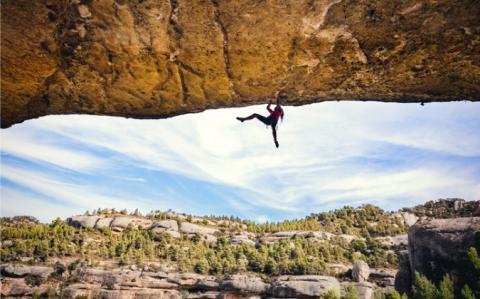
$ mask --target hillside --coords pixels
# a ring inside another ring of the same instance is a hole
[[[451,200],[440,200],[397,212],[386,212],[372,205],[365,205],[357,208],[347,207],[329,212],[311,215],[302,219],[260,224],[232,217],[196,216],[158,211],[143,215],[136,211],[132,213],[105,209],[70,217],[64,221],[58,219],[49,224],[42,224],[31,217],[1,218],[1,242],[2,272],[7,278],[1,293],[13,295],[5,291],[8,286],[16,286],[26,294],[44,292],[47,285],[57,296],[66,289],[75,294],[83,294],[79,289],[93,290],[84,283],[104,285],[106,277],[114,276],[117,283],[126,288],[134,287],[123,281],[126,275],[138,275],[137,287],[150,290],[152,280],[167,281],[174,284],[164,288],[189,292],[224,291],[223,284],[237,284],[239,280],[248,285],[269,284],[264,291],[249,291],[247,286],[233,288],[238,293],[264,294],[268,288],[275,296],[284,294],[281,287],[274,289],[273,285],[282,285],[284,279],[300,281],[302,285],[309,281],[316,281],[316,285],[342,284],[342,289],[351,284],[360,292],[392,292],[399,258],[408,246],[407,234],[409,227],[417,221],[417,215],[441,215],[445,217],[462,215],[471,216],[480,203],[462,201],[461,209]],[[217,287],[198,287],[198,283],[217,284]],[[73,284],[77,291],[71,290]]]

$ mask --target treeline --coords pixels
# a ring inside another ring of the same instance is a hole
[[[122,233],[113,233],[109,228],[102,231],[74,228],[57,219],[49,225],[32,223],[14,226],[5,226],[1,228],[1,241],[10,240],[12,246],[2,246],[1,251],[2,261],[16,260],[22,257],[33,257],[40,261],[50,256],[70,256],[82,258],[93,264],[101,260],[112,259],[124,264],[135,264],[142,265],[149,262],[160,262],[175,265],[180,272],[193,272],[216,275],[249,271],[271,275],[292,274],[321,274],[326,272],[326,263],[346,263],[358,259],[363,259],[373,267],[391,267],[397,264],[397,256],[372,238],[354,241],[351,246],[344,238],[334,237],[330,241],[318,242],[309,240],[303,237],[281,240],[272,244],[264,244],[254,247],[245,244],[237,245],[230,244],[225,235],[218,236],[217,241],[209,243],[203,241],[200,235],[187,236],[183,235],[181,239],[173,239],[167,234],[157,234],[148,230],[128,229]]]
[[[452,198],[450,199],[440,199],[433,201],[429,201],[424,204],[416,206],[412,208],[405,208],[401,210],[412,213],[419,217],[425,216],[429,217],[440,218],[469,217],[473,216],[475,210],[480,209],[480,201],[466,201],[462,199]]]
[[[386,236],[390,235],[403,234],[408,232],[408,226],[404,224],[403,219],[395,215],[394,213],[386,212],[380,208],[370,204],[367,204],[357,208],[347,206],[333,211],[316,214],[311,214],[310,218],[318,220],[323,230],[338,234],[347,234],[365,237]]]

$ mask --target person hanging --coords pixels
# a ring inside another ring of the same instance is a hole
[[[271,99],[269,103],[266,107],[270,114],[268,117],[255,113],[251,114],[250,116],[244,117],[237,117],[237,119],[243,123],[244,121],[249,120],[256,118],[257,119],[266,125],[272,127],[272,133],[275,145],[278,149],[279,145],[277,138],[277,126],[279,118],[283,121],[284,113],[283,109],[280,104],[280,100],[284,100],[288,97],[284,94],[279,91],[275,93],[276,105],[274,109],[271,109],[272,102]]]

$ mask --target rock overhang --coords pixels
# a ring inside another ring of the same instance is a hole
[[[103,0],[99,1],[73,0],[14,1],[9,0],[2,2],[2,79],[2,114],[1,127],[7,127],[30,118],[53,114],[85,113],[142,118],[162,118],[214,108],[245,106],[262,103],[281,88],[289,97],[287,105],[300,105],[331,100],[348,100],[398,102],[402,103],[462,100],[480,101],[480,4],[475,1],[369,1],[351,0],[297,1],[150,0],[138,1]]]

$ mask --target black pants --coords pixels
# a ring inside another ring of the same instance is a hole
[[[253,116],[265,124],[265,125],[270,126],[275,126],[277,122],[273,114],[269,115],[271,116],[266,117],[255,113]]]

